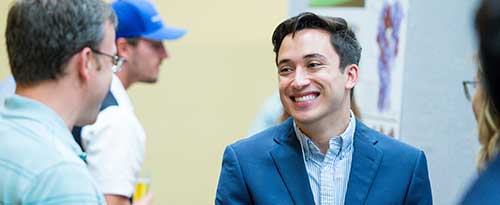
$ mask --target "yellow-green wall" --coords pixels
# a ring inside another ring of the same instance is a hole
[[[8,60],[6,52],[5,40],[5,36],[4,34],[6,25],[6,21],[8,9],[11,1],[1,1],[0,4],[0,15],[0,80],[4,79],[10,72]]]
[[[163,64],[159,83],[152,85],[135,85],[128,91],[135,106],[137,114],[147,133],[147,154],[144,168],[149,171],[152,177],[152,187],[155,194],[155,204],[213,204],[223,149],[228,144],[246,135],[253,120],[264,99],[275,91],[277,83],[276,69],[274,65],[274,56],[270,39],[275,26],[287,16],[287,0],[223,0],[201,1],[177,0],[155,0],[157,6],[167,24],[188,28],[189,33],[179,41],[165,43],[170,56]],[[2,33],[0,37],[0,80],[8,74],[8,62],[5,54],[4,35],[6,15],[10,1],[1,1],[0,25]]]

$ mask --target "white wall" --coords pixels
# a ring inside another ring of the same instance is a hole
[[[475,158],[478,145],[475,121],[471,109],[471,105],[464,97],[461,81],[473,79],[475,71],[473,57],[475,50],[475,39],[473,29],[473,14],[478,1],[463,1],[443,0],[439,1],[422,0],[410,2],[410,7],[406,56],[406,67],[404,75],[402,129],[403,140],[424,149],[427,153],[435,204],[456,204],[475,172]]]

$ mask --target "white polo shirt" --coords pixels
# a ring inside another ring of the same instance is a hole
[[[1,109],[4,105],[4,102],[7,97],[14,95],[16,87],[16,84],[12,74],[5,79],[1,81],[0,82],[0,107]]]
[[[96,122],[92,125],[83,127],[81,133],[83,146],[87,154],[87,162],[89,170],[94,177],[103,194],[113,194],[131,197],[134,191],[136,182],[144,160],[145,150],[145,133],[143,128],[135,115],[133,107],[124,87],[119,78],[113,75],[113,77],[110,89],[119,106],[110,106],[100,112]]]

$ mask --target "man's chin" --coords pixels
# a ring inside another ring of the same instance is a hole
[[[76,121],[74,126],[77,126],[82,127],[87,125],[94,124],[96,122],[97,118],[98,111],[96,114],[91,116],[87,116],[81,119],[79,119]]]
[[[144,83],[153,84],[157,82],[158,80],[157,76],[156,78],[149,78],[141,80],[140,82]]]
[[[294,113],[292,116],[297,123],[303,124],[307,124],[314,123],[316,121],[316,117],[312,116],[312,113]]]

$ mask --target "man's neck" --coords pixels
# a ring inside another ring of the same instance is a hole
[[[350,118],[350,111],[348,108],[337,113],[333,113],[329,116],[323,118],[318,121],[307,123],[296,122],[299,129],[313,141],[315,145],[319,147],[320,151],[324,154],[328,151],[330,138],[334,136],[338,136],[344,132],[347,128],[349,124]]]
[[[125,68],[120,72],[116,73],[116,75],[122,84],[126,91],[134,82],[130,77],[126,69]]]
[[[21,96],[35,100],[49,107],[60,116],[65,123],[70,131],[78,119],[74,116],[79,116],[79,109],[80,105],[76,97],[69,96],[65,96],[66,92],[62,86],[58,85],[57,86],[58,82],[44,82],[39,85],[26,87],[17,85],[16,88],[16,94]]]

